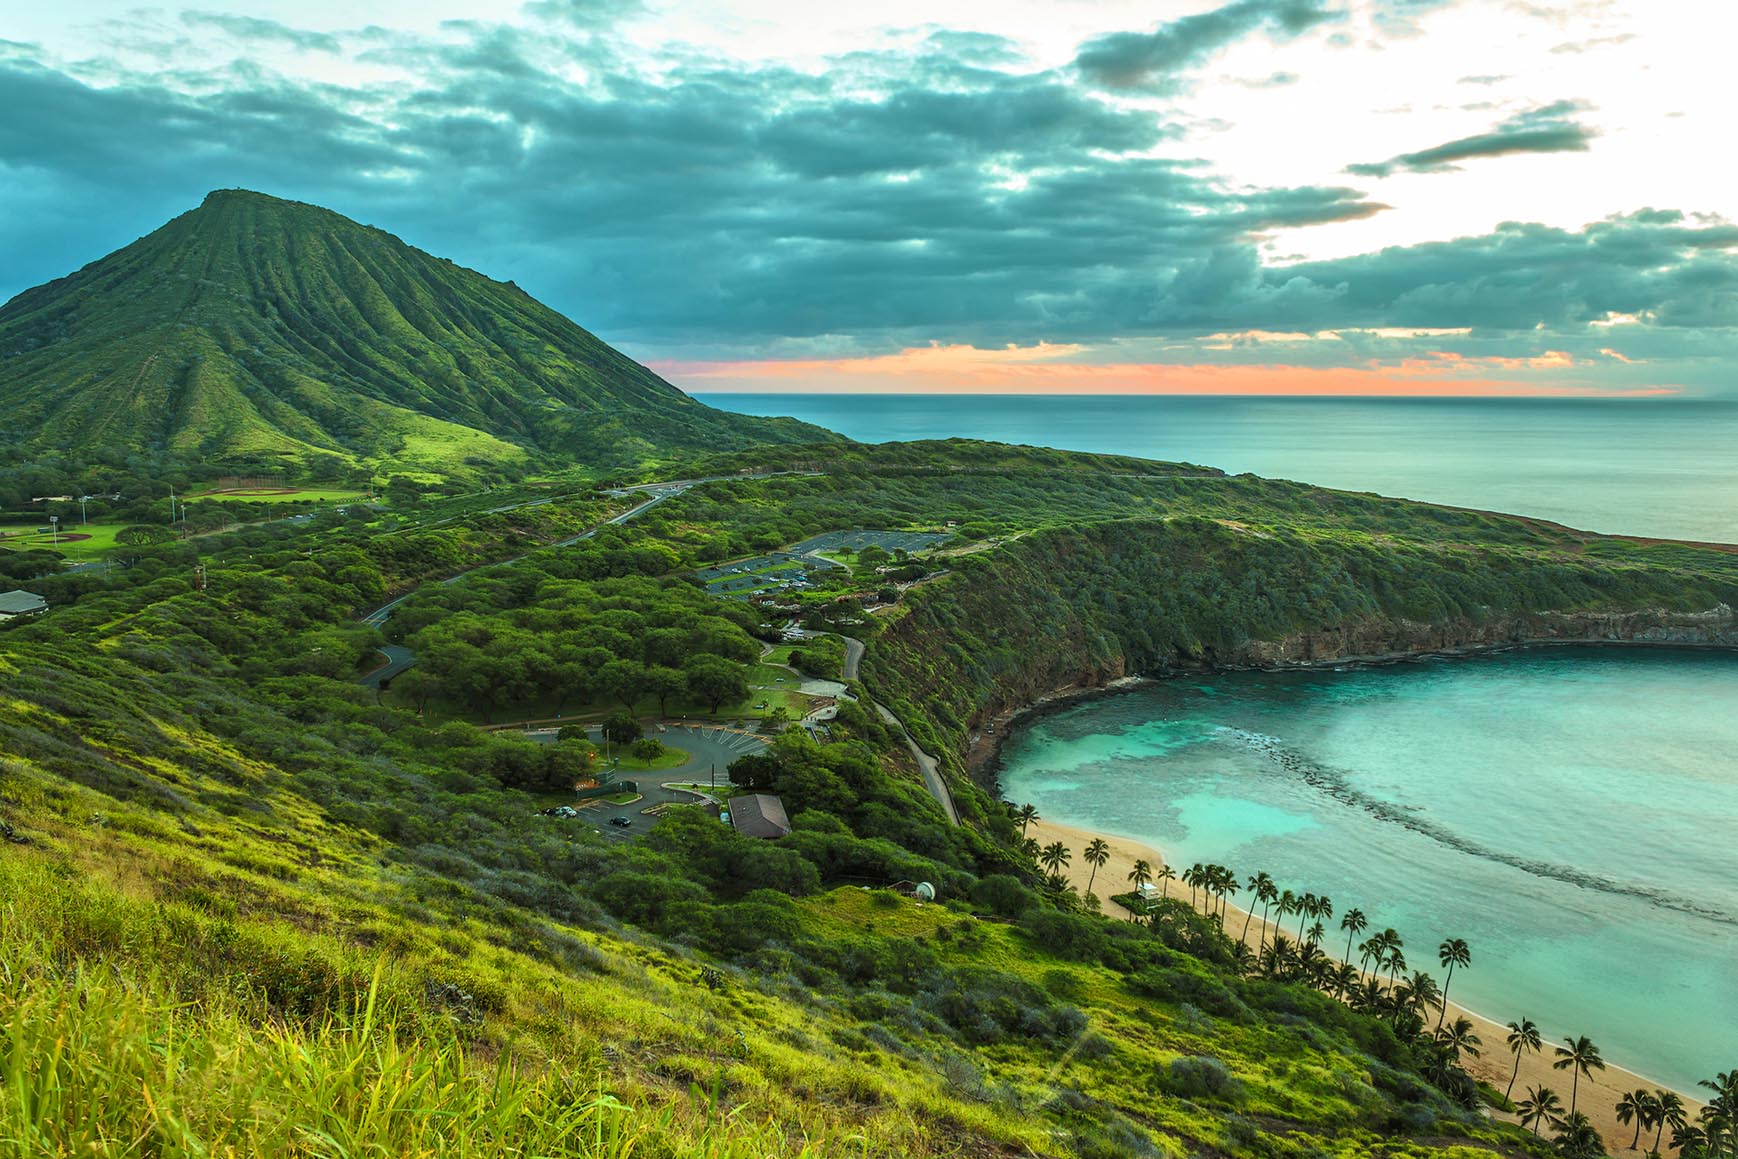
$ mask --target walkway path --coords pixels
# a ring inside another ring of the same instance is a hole
[[[925,752],[919,747],[899,718],[883,705],[875,702],[874,706],[883,721],[898,728],[922,773],[926,788],[941,806],[952,825],[959,826],[959,818],[949,789],[940,773],[936,759]]]
[[[884,722],[898,728],[922,775],[926,787],[942,808],[952,825],[958,826],[960,822],[955,804],[944,777],[940,773],[938,760],[920,748],[902,722],[891,710],[877,702],[871,702],[877,713]],[[865,645],[858,639],[841,635],[846,651],[842,672],[843,678],[848,681],[859,679],[860,664],[866,650]]]

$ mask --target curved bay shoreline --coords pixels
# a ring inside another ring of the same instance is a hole
[[[1722,639],[1636,639],[1547,637],[1489,643],[1472,643],[1417,650],[1326,656],[1312,659],[1246,663],[1232,662],[1170,667],[1154,673],[1119,676],[1097,683],[1077,683],[1057,687],[1027,702],[996,713],[968,734],[966,751],[960,756],[967,772],[978,785],[1000,798],[999,771],[1003,745],[1015,731],[1053,714],[1093,700],[1122,695],[1148,685],[1167,680],[1242,672],[1295,672],[1373,668],[1553,648],[1684,650],[1738,653],[1738,614],[1722,608],[1731,627]]]
[[[1411,650],[1249,663],[1225,663],[1173,668],[1150,675],[1121,676],[1098,684],[1077,684],[1056,688],[1026,703],[998,713],[969,734],[964,763],[973,780],[1001,799],[1000,772],[1004,746],[1010,737],[1049,716],[1095,700],[1120,696],[1168,679],[1209,676],[1234,672],[1275,672],[1365,669],[1549,648],[1636,648],[1738,652],[1738,634],[1732,629],[1732,610],[1721,606],[1703,619],[1713,638],[1634,639],[1549,637]],[[1693,1117],[1702,1103],[1688,1092],[1608,1061],[1607,1069],[1581,1081],[1593,1094],[1582,1106],[1613,1151],[1627,1149],[1634,1126],[1618,1123],[1614,1107],[1621,1094],[1641,1087],[1677,1090]],[[1099,871],[1106,881],[1123,882],[1137,857],[1156,866],[1166,863],[1162,851],[1144,840],[1040,819],[1033,824],[1034,835],[1044,843],[1060,840],[1072,849],[1100,837],[1111,846],[1111,860]],[[1497,1020],[1451,1001],[1449,1016],[1470,1018],[1483,1042],[1483,1056],[1467,1060],[1468,1072],[1500,1089],[1508,1086],[1513,1059],[1503,1043],[1508,1029]],[[1546,1050],[1523,1058],[1514,1088],[1518,1092],[1535,1085],[1559,1086],[1563,1073],[1551,1068],[1553,1044],[1562,1037],[1546,1029]],[[1084,894],[1091,871],[1085,864],[1067,867],[1064,877]],[[1277,927],[1255,915],[1244,938],[1252,945]],[[1244,930],[1248,911],[1232,904],[1236,930]],[[1121,907],[1108,902],[1108,910],[1129,917]],[[1098,882],[1095,889],[1102,897],[1111,891]],[[1515,1122],[1515,1116],[1492,1112],[1495,1116]]]

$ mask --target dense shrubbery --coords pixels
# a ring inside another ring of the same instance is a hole
[[[164,901],[140,904],[164,924],[147,937],[97,906],[42,927],[68,961],[136,962],[178,946],[215,980],[182,996],[203,1003],[223,984],[256,995],[267,1014],[301,1024],[339,1017],[370,985],[368,962],[429,962],[426,979],[384,974],[391,1002],[477,1033],[535,1033],[574,1074],[609,1070],[565,1038],[567,990],[631,994],[654,969],[705,996],[707,1019],[673,1047],[658,1027],[693,1005],[663,994],[624,1037],[630,1064],[744,1099],[747,1076],[783,1092],[827,1069],[834,1105],[859,1109],[901,1098],[883,1068],[932,1082],[898,1112],[945,1124],[946,1142],[1042,1151],[1065,1129],[1083,1154],[1139,1155],[1152,1130],[1183,1148],[1286,1152],[1293,1129],[1332,1151],[1363,1146],[1354,1129],[1491,1133],[1421,1078],[1412,1048],[1384,1022],[1282,977],[1244,977],[1216,924],[1177,902],[1153,925],[1104,921],[1044,880],[1017,847],[1017,824],[960,786],[968,826],[952,828],[912,774],[900,738],[860,702],[843,701],[828,743],[789,731],[731,778],[783,796],[795,832],[779,842],[750,841],[694,810],[671,810],[642,843],[607,844],[580,824],[533,815],[529,793],[568,781],[589,764],[590,746],[574,735],[548,747],[383,705],[350,679],[379,637],[350,618],[411,576],[443,574],[573,526],[541,507],[526,522],[480,514],[446,529],[387,534],[332,516],[305,533],[262,527],[211,541],[209,590],[191,591],[188,546],[143,547],[114,580],[61,579],[77,602],[0,635],[0,811],[36,844],[5,855],[58,859],[69,878],[112,858]],[[758,653],[758,618],[743,606],[709,599],[675,573],[721,542],[795,538],[793,531],[950,518],[970,523],[1095,517],[1118,505],[1252,507],[1305,528],[1242,533],[1209,519],[1154,519],[1041,532],[952,564],[954,576],[913,590],[907,616],[871,645],[870,682],[930,750],[952,762],[965,722],[991,704],[1085,675],[1220,653],[1253,636],[1350,615],[1476,615],[1485,603],[1530,607],[1663,601],[1689,607],[1731,591],[1721,562],[1681,548],[1664,557],[1595,542],[1578,560],[1553,555],[1550,537],[1524,525],[1253,480],[1115,478],[1003,449],[965,447],[958,473],[906,461],[765,487],[736,483],[654,508],[659,519],[425,591],[403,605],[390,628],[419,649],[421,679],[490,707],[550,685],[616,698],[610,678],[688,671],[695,656],[736,669]],[[883,888],[856,890],[919,880],[936,885],[942,904],[915,906]],[[787,1012],[768,1047],[755,1021],[773,1009]]]

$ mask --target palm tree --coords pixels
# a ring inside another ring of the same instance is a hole
[[[1219,885],[1221,901],[1221,925],[1227,910],[1228,901],[1239,892],[1239,888],[1236,874],[1227,867],[1220,867],[1220,880]]]
[[[1448,992],[1452,982],[1453,973],[1456,966],[1470,967],[1470,949],[1464,939],[1452,938],[1443,941],[1439,947],[1439,961],[1447,971],[1442,991],[1443,995],[1443,1003],[1442,1012],[1439,1016],[1438,1029],[1441,1028],[1443,1018],[1446,1013]]]
[[[1686,1109],[1681,1097],[1675,1092],[1656,1088],[1654,1094],[1655,1110],[1654,1123],[1656,1130],[1656,1139],[1652,1150],[1657,1153],[1660,1149],[1660,1142],[1666,1128],[1669,1127],[1676,1131],[1687,1125]]]
[[[1699,1122],[1703,1148],[1709,1156],[1726,1157],[1738,1155],[1738,1070],[1719,1073],[1713,1080],[1702,1080],[1699,1085],[1715,1093],[1699,1115]]]
[[[1315,909],[1312,914],[1313,918],[1325,920],[1330,919],[1334,916],[1334,907],[1330,897],[1324,895],[1318,897]]]
[[[1374,1014],[1381,1009],[1385,997],[1379,981],[1366,977],[1356,988],[1352,1001],[1354,1008]]]
[[[1202,863],[1197,863],[1182,872],[1181,879],[1184,884],[1189,886],[1191,891],[1190,904],[1193,909],[1196,905],[1196,889],[1200,882],[1203,869]]]
[[[1375,964],[1375,972],[1387,971],[1390,976],[1390,985],[1394,983],[1394,976],[1405,963],[1404,955],[1400,952],[1405,943],[1397,931],[1390,927],[1373,936],[1368,943],[1371,951],[1370,956]]]
[[[1308,940],[1309,944],[1318,946],[1325,934],[1325,928],[1322,922],[1317,920],[1310,927],[1308,933]]]
[[[1339,926],[1343,930],[1348,934],[1347,946],[1343,960],[1349,963],[1353,939],[1367,928],[1368,923],[1366,915],[1359,909],[1353,907],[1342,915]]]
[[[1300,943],[1304,940],[1304,922],[1314,916],[1319,900],[1315,894],[1306,892],[1295,903],[1294,912],[1300,915],[1300,925],[1297,938]]]
[[[1509,1033],[1506,1039],[1509,1048],[1516,1058],[1510,1082],[1505,1092],[1505,1099],[1510,1099],[1523,1053],[1529,1051],[1537,1053],[1542,1049],[1542,1039],[1539,1029],[1530,1019],[1523,1018],[1518,1022],[1509,1022],[1508,1027]]]
[[[1682,1155],[1701,1154],[1706,1144],[1706,1134],[1698,1127],[1690,1124],[1686,1120],[1684,1124],[1673,1129],[1670,1139],[1670,1146]]]
[[[1254,902],[1262,900],[1266,890],[1272,888],[1273,883],[1271,877],[1263,871],[1250,876],[1246,882],[1246,888],[1251,893],[1252,901],[1249,909],[1246,913],[1246,921],[1239,938],[1240,942],[1245,941],[1248,927],[1254,915]]]
[[[1151,883],[1151,867],[1149,862],[1144,859],[1137,859],[1127,877],[1137,896],[1145,886]]]
[[[1428,1007],[1440,1002],[1440,991],[1431,976],[1422,971],[1415,971],[1403,986],[1403,992],[1406,997],[1406,1005],[1420,1016],[1421,1020],[1426,1014]]]
[[[1257,890],[1257,897],[1262,903],[1262,912],[1263,924],[1258,935],[1258,951],[1265,942],[1269,908],[1280,897],[1277,884],[1269,877]]]
[[[1154,878],[1162,884],[1162,900],[1168,899],[1168,881],[1177,879],[1177,873],[1173,868],[1162,864]]]
[[[1385,962],[1389,975],[1391,988],[1396,985],[1399,972],[1405,969],[1407,964],[1399,944],[1390,945]]]
[[[1264,972],[1275,978],[1283,978],[1288,976],[1295,958],[1295,950],[1290,941],[1281,933],[1277,932],[1259,957]]]
[[[1029,860],[1037,862],[1041,856],[1042,848],[1036,840],[1031,838],[1026,838],[1022,840],[1020,848],[1023,855]]]
[[[1032,822],[1042,819],[1033,804],[1027,803],[1019,807],[1015,818],[1020,821],[1022,838],[1026,835],[1027,828]]]
[[[1554,1069],[1572,1069],[1572,1097],[1570,1107],[1571,1114],[1575,1113],[1579,1077],[1590,1074],[1593,1069],[1605,1070],[1605,1064],[1597,1047],[1585,1035],[1574,1038],[1565,1038],[1566,1045],[1555,1049],[1556,1058],[1552,1065]]]
[[[1556,1124],[1556,1142],[1559,1149],[1564,1155],[1574,1157],[1586,1157],[1603,1155],[1604,1151],[1599,1133],[1584,1113],[1572,1111]]]
[[[1299,903],[1298,897],[1291,890],[1287,889],[1281,892],[1275,900],[1274,909],[1275,916],[1276,936],[1282,931],[1286,920],[1296,910]]]
[[[1563,1109],[1559,1096],[1548,1087],[1534,1087],[1529,1089],[1527,1095],[1517,1106],[1522,1127],[1531,1125],[1533,1134],[1538,1137],[1540,1125],[1556,1125],[1562,1122],[1561,1113]]]
[[[1350,1001],[1351,997],[1360,985],[1361,977],[1356,968],[1347,963],[1341,963],[1333,977],[1333,990],[1343,1000]]]
[[[1089,879],[1087,894],[1092,892],[1097,870],[1103,866],[1110,858],[1110,847],[1101,838],[1094,838],[1086,847],[1083,852],[1083,857],[1092,867]]]
[[[1439,1027],[1435,1038],[1452,1052],[1457,1062],[1463,1053],[1475,1058],[1480,1056],[1482,1041],[1476,1033],[1474,1024],[1467,1017],[1457,1017],[1456,1021],[1445,1029]]]
[[[1147,858],[1141,857],[1135,863],[1135,867],[1128,872],[1128,883],[1135,887],[1135,903],[1145,912],[1152,912],[1152,904],[1142,893],[1152,882],[1152,865],[1147,862]],[[1127,918],[1135,922],[1135,912],[1131,906]]]
[[[1615,1111],[1617,1121],[1621,1124],[1627,1125],[1634,1122],[1635,1129],[1629,1149],[1638,1150],[1640,1134],[1644,1126],[1651,1126],[1653,1096],[1645,1089],[1639,1089],[1622,1095],[1616,1104]]]
[[[1071,859],[1070,851],[1059,841],[1044,847],[1039,858],[1040,862],[1049,869],[1054,880],[1060,882],[1061,878],[1061,868],[1069,863]]]

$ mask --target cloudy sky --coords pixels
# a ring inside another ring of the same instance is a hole
[[[1731,395],[1738,392],[1738,192],[1730,151],[1732,6],[1697,0],[898,0],[849,5],[803,0],[221,0],[146,8],[131,0],[11,5],[0,27],[0,299],[95,259],[196,205],[210,188],[243,187],[322,204],[528,290],[690,389],[754,389]]]

